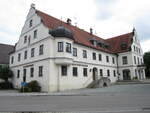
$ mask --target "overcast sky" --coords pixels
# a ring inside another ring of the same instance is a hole
[[[63,20],[64,22],[68,18],[72,19],[73,24],[77,23],[77,26],[88,31],[89,31],[90,27],[92,27],[94,31],[95,34],[103,38],[108,38],[122,34],[127,33],[132,31],[133,27],[135,27],[137,31],[139,40],[141,41],[141,45],[144,52],[149,51],[150,51],[150,12],[150,0],[1,0],[0,3],[0,43],[12,44],[13,45],[18,41],[20,33],[25,21],[28,12],[30,7],[31,3],[34,3],[36,5],[36,9],[40,10],[49,14],[50,15]]]

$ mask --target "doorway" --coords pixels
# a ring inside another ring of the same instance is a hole
[[[123,80],[131,80],[130,71],[131,70],[125,69],[127,70],[123,70]]]

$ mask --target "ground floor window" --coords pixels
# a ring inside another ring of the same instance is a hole
[[[107,70],[107,75],[109,78],[110,74],[110,70]]]
[[[39,66],[39,77],[42,77],[43,75],[43,66]]]
[[[33,77],[34,75],[34,68],[32,68],[34,67],[30,68],[30,77]]]
[[[61,75],[63,76],[67,76],[67,66],[61,66]]]
[[[20,70],[17,70],[17,78],[21,77],[20,76]]]
[[[83,68],[83,76],[85,76],[86,78],[87,74],[87,68]]]
[[[100,76],[103,76],[103,71],[104,70],[100,69]]]
[[[116,71],[114,69],[113,74],[114,72],[114,77],[116,77]]]
[[[23,82],[26,82],[26,69],[23,69]]]
[[[78,74],[78,68],[77,67],[73,67],[73,76],[77,76]]]

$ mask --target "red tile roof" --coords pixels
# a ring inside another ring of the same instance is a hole
[[[89,33],[75,26],[67,24],[66,22],[62,22],[62,21],[49,15],[38,10],[36,10],[37,16],[38,14],[41,18],[44,25],[50,29],[53,29],[58,27],[59,26],[63,26],[69,29],[73,32],[74,38],[74,42],[79,44],[93,48],[99,50],[110,53],[125,52],[119,49],[121,48],[119,47],[121,42],[123,41],[127,42],[128,46],[132,45],[131,44],[131,40],[130,42],[131,39],[130,34],[132,33],[130,33],[116,37],[106,40],[99,37],[95,35]],[[93,39],[92,38],[96,39],[97,41],[106,42],[104,43],[109,43],[111,48],[107,49],[108,48],[104,48],[97,46],[95,48],[94,44],[93,46],[89,40],[89,39]],[[128,51],[127,49],[126,51]]]

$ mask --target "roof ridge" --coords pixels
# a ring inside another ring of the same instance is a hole
[[[125,33],[121,35],[115,36],[104,40],[109,40],[120,37],[131,34],[132,33],[134,32],[132,31],[133,32]]]
[[[1,43],[0,44],[1,45],[10,46],[14,47],[14,45],[7,44]]]

